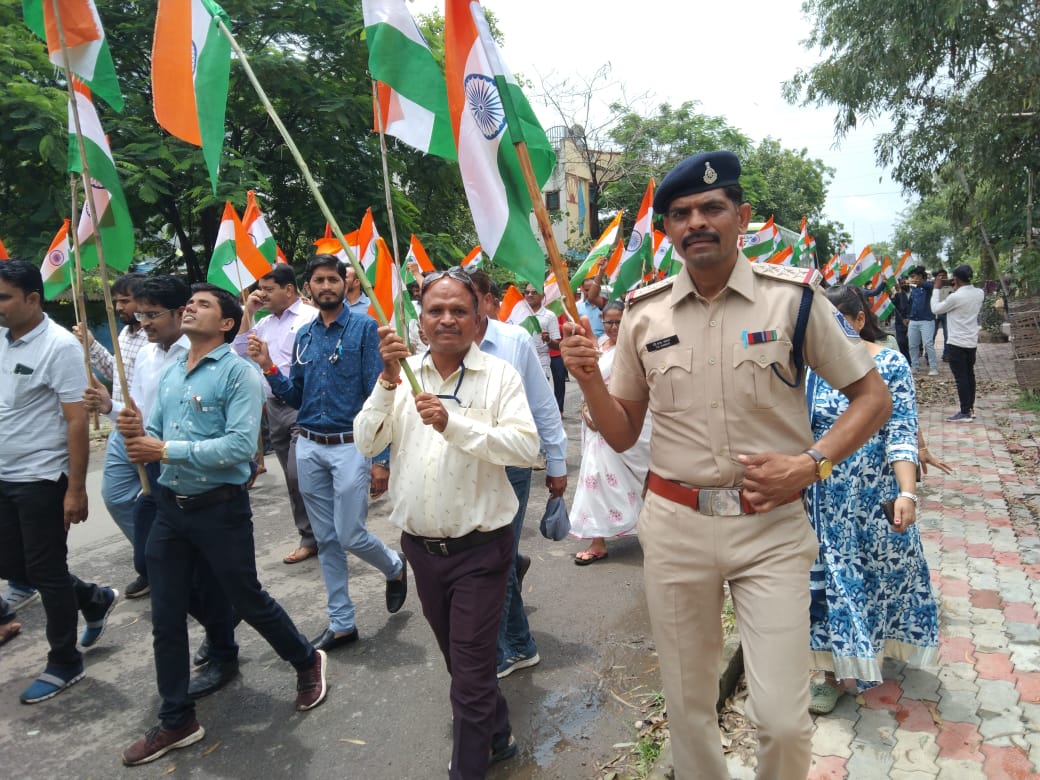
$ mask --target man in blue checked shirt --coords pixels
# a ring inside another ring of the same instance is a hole
[[[195,284],[181,319],[181,330],[191,343],[187,354],[166,368],[159,383],[159,393],[145,429],[137,407],[124,407],[117,422],[132,463],[161,462],[156,517],[147,539],[146,554],[152,601],[153,645],[160,698],[159,724],[123,751],[125,765],[140,765],[201,740],[206,733],[196,719],[194,704],[189,694],[189,653],[186,621],[193,578],[203,593],[219,587],[238,615],[262,635],[283,660],[289,661],[297,671],[296,710],[308,710],[321,704],[327,693],[325,652],[313,648],[278,603],[262,587],[257,578],[251,509],[246,485],[259,432],[263,396],[261,380],[254,366],[231,351],[230,345],[241,324],[242,308],[232,295],[210,284]],[[201,557],[209,567],[195,565]]]
[[[329,650],[356,642],[359,636],[355,621],[355,610],[348,591],[347,550],[381,571],[386,578],[386,609],[393,614],[403,606],[407,592],[405,559],[366,529],[370,482],[373,491],[385,492],[389,476],[387,451],[376,456],[374,464],[355,448],[353,433],[354,418],[371,392],[382,369],[376,320],[352,310],[344,301],[347,279],[346,267],[334,256],[320,253],[309,262],[305,272],[305,284],[320,314],[297,332],[289,377],[281,373],[272,359],[266,343],[252,334],[247,354],[260,365],[274,395],[298,410],[299,439],[296,454],[299,486],[318,546],[318,556],[328,596],[329,627],[312,641],[315,648]]]

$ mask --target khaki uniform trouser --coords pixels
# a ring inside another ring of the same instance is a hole
[[[722,650],[721,612],[723,604],[723,582],[728,580],[743,650],[749,693],[749,716],[758,728],[759,745],[757,777],[763,780],[806,780],[810,765],[812,724],[809,714],[809,569],[817,554],[817,540],[800,501],[764,513],[731,517],[711,517],[648,492],[637,528],[644,555],[645,587],[667,704],[676,780],[721,780],[728,777],[715,712]]]

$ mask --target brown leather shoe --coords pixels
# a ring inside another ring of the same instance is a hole
[[[298,672],[296,708],[299,712],[309,710],[319,705],[325,700],[327,693],[327,681],[326,677],[327,655],[324,650],[315,650],[315,663],[310,668]]]
[[[204,729],[193,716],[190,721],[181,728],[173,729],[168,729],[162,726],[154,727],[125,750],[122,757],[123,763],[128,766],[134,766],[144,764],[158,759],[170,751],[188,746],[202,740],[205,735]]]

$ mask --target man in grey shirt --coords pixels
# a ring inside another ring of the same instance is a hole
[[[42,310],[43,284],[39,268],[25,261],[12,260],[0,263],[0,428],[4,433],[4,445],[0,450],[0,577],[30,584],[39,591],[47,619],[48,659],[44,672],[20,695],[24,704],[38,703],[56,695],[84,677],[83,657],[76,646],[77,608],[88,622],[79,644],[86,648],[98,642],[119,593],[113,589],[84,583],[68,572],[66,539],[70,525],[87,520],[86,475],[89,445],[87,415],[82,398],[86,383],[81,347],[74,336],[50,320]]]

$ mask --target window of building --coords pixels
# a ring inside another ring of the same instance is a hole
[[[547,210],[560,210],[560,194],[559,190],[554,190],[545,192],[545,206]]]

